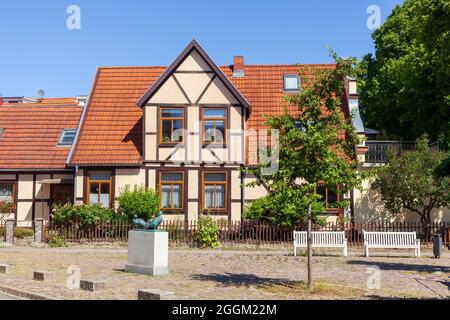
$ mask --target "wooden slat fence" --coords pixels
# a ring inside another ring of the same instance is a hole
[[[306,225],[299,225],[289,228],[271,225],[260,221],[242,221],[244,222],[218,223],[220,242],[226,244],[280,244],[293,243],[293,231],[306,231]],[[131,224],[122,222],[109,222],[96,227],[83,230],[78,229],[73,226],[59,226],[51,225],[45,227],[45,235],[47,239],[52,235],[59,235],[68,242],[108,242],[127,241],[129,231],[133,228]],[[356,223],[338,224],[330,223],[321,226],[313,224],[313,231],[345,231],[349,246],[363,246],[363,230],[370,231],[416,231],[418,237],[424,245],[431,245],[432,238],[425,233],[420,223],[416,222],[406,222],[396,223]],[[169,231],[169,240],[172,244],[193,246],[194,242],[194,235],[198,226],[197,221],[186,222],[182,221],[164,221],[158,229]],[[437,233],[442,235],[444,244],[450,245],[450,223],[435,223],[430,226],[431,235]]]

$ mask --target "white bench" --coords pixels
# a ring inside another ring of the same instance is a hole
[[[365,253],[366,257],[369,257],[369,248],[406,248],[415,249],[415,256],[420,258],[420,240],[416,236],[416,232],[369,232],[363,230],[364,243],[365,247]]]
[[[347,257],[347,241],[344,231],[312,231],[312,248],[343,248],[343,255]],[[294,248],[294,256],[298,255],[297,254],[297,248],[307,248],[307,231],[294,231],[294,242],[293,240]]]

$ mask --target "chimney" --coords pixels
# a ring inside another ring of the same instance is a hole
[[[79,106],[85,107],[87,102],[88,97],[83,95],[79,95],[78,97],[77,95],[76,102],[78,103],[78,107]]]
[[[245,76],[244,61],[244,57],[242,56],[234,56],[233,67],[233,77],[243,77]]]

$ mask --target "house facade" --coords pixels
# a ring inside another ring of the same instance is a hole
[[[0,109],[0,169],[0,201],[9,201],[13,204],[10,216],[15,216],[18,225],[29,226],[35,218],[49,219],[50,208],[53,203],[99,204],[113,208],[117,206],[117,197],[125,186],[143,185],[158,191],[166,220],[195,221],[201,213],[208,212],[216,218],[228,221],[240,221],[246,204],[268,193],[264,187],[249,187],[245,185],[257,178],[242,173],[241,169],[256,165],[262,140],[267,141],[267,129],[264,125],[266,116],[283,114],[285,108],[294,113],[297,107],[283,103],[284,95],[301,91],[303,79],[314,76],[311,70],[335,68],[333,64],[311,65],[246,65],[243,57],[235,57],[232,65],[218,67],[199,44],[194,39],[168,67],[99,67],[88,99],[82,98],[26,100],[16,101],[11,97]],[[336,221],[339,217],[362,216],[363,207],[357,205],[365,194],[354,190],[345,195],[324,189],[323,194],[327,209],[324,215],[330,221]],[[347,78],[342,108],[344,113],[353,123],[359,134],[364,138],[365,132],[359,113],[356,81]],[[343,198],[351,199],[352,205],[348,210],[337,209],[332,204]],[[355,146],[361,164],[365,162],[366,146]]]
[[[32,221],[38,218],[48,219],[51,205],[55,203],[62,203],[71,202],[73,197],[73,169],[67,166],[67,160],[83,109],[84,100],[75,98],[31,100],[20,97],[13,99],[9,99],[0,105],[0,202],[9,204],[9,214],[2,214],[0,218],[15,218],[19,226],[30,226]]]

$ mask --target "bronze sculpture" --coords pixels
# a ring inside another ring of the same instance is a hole
[[[143,221],[145,220],[139,218],[135,215],[133,220],[132,222],[133,226],[138,226],[145,230],[157,230],[159,226],[163,221],[163,211],[159,211],[155,218],[152,219],[147,222]]]

